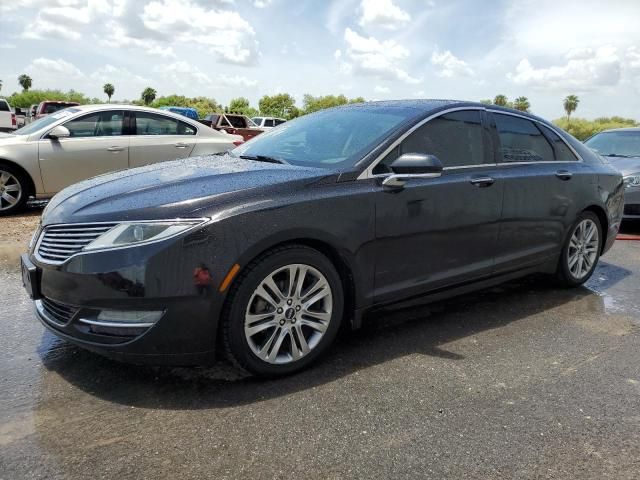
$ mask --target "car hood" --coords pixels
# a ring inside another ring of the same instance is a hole
[[[27,136],[23,135],[16,135],[9,133],[0,133],[0,147],[2,147],[25,142]]]
[[[252,197],[278,198],[282,190],[289,193],[294,189],[332,174],[323,169],[293,166],[238,159],[228,155],[220,156],[213,155],[160,163],[98,176],[73,185],[63,190],[52,199],[43,213],[42,225],[65,223],[162,219],[212,216],[225,204],[243,202]]]
[[[640,157],[625,158],[617,157],[612,157],[606,156],[605,158],[611,166],[620,172],[624,176],[640,172]]]

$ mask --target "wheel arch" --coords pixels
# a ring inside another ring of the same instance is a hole
[[[598,217],[604,238],[601,244],[601,250],[600,254],[603,254],[605,249],[607,236],[608,235],[609,223],[607,215],[605,211],[601,206],[595,205],[590,205],[582,211],[594,213]]]
[[[333,244],[325,239],[320,239],[316,237],[304,236],[298,236],[272,243],[267,246],[263,245],[261,249],[252,251],[242,256],[242,263],[239,264],[241,268],[230,283],[225,292],[225,304],[228,300],[228,292],[231,290],[237,279],[241,277],[244,269],[255,260],[271,250],[282,247],[293,245],[299,245],[308,247],[318,251],[330,260],[338,272],[342,282],[344,297],[344,315],[343,319],[353,328],[359,327],[359,319],[356,315],[357,293],[353,263]]]
[[[21,166],[17,163],[0,157],[0,165],[6,165],[19,171],[26,178],[28,183],[27,187],[29,196],[34,196],[36,193],[36,189],[34,180],[27,170]]]

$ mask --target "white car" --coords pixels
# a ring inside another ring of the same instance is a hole
[[[150,108],[126,105],[86,105],[64,109],[29,124],[11,134],[0,134],[0,215],[14,212],[23,207],[29,197],[46,199],[73,183],[108,172],[127,169],[164,161],[200,155],[220,153],[232,149],[243,142],[242,137],[216,131],[198,122],[173,113]]]
[[[17,120],[15,115],[6,99],[0,98],[0,131],[14,131],[17,127]]]
[[[262,117],[253,117],[251,120],[259,127],[266,129],[272,128],[286,122],[286,120],[280,118],[272,117]]]

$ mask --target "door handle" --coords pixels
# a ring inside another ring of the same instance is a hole
[[[555,173],[556,177],[564,181],[567,181],[571,179],[573,174],[571,172],[564,170],[560,170]]]
[[[188,147],[188,144],[181,142],[179,142],[173,145],[177,148],[178,148],[182,149]]]
[[[482,188],[491,186],[495,182],[494,178],[487,176],[483,176],[481,177],[475,177],[470,180],[470,183],[475,186],[479,188]]]
[[[114,146],[107,148],[107,151],[112,152],[119,152],[124,150],[124,147],[117,146]]]

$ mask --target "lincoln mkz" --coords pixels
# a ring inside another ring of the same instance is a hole
[[[288,122],[222,155],[188,158],[99,176],[68,187],[51,199],[22,263],[24,284],[33,298],[38,318],[55,336],[116,359],[138,363],[188,365],[209,363],[218,349],[237,366],[256,375],[273,376],[288,374],[308,366],[327,350],[341,327],[358,328],[371,310],[439,299],[535,273],[553,274],[559,286],[579,286],[591,277],[600,256],[612,246],[622,218],[625,189],[622,176],[599,156],[566,133],[538,117],[508,109],[465,102],[428,100],[362,103],[326,110]]]

